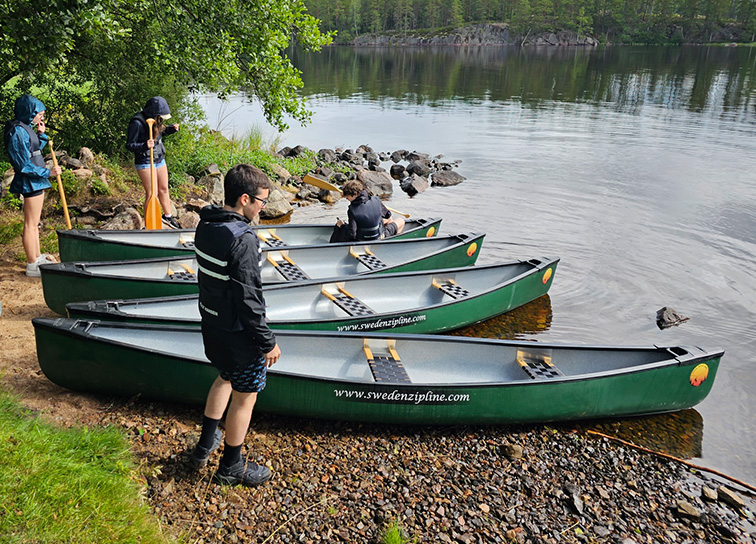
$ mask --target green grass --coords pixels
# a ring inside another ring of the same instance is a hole
[[[418,540],[416,538],[410,539],[406,536],[398,521],[393,521],[383,531],[380,542],[383,544],[409,544],[414,543]]]
[[[23,229],[23,221],[17,220],[0,226],[0,244],[6,244],[10,242],[16,238],[22,235]]]
[[[156,521],[140,498],[141,487],[132,477],[133,463],[126,440],[118,430],[113,428],[94,430],[84,428],[62,429],[42,421],[23,408],[9,394],[0,392],[0,540],[7,544],[33,543],[38,544],[73,542],[80,544],[119,543],[164,544],[170,541],[162,535]]]

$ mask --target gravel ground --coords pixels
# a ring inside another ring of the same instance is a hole
[[[193,543],[278,542],[304,543],[321,542],[379,543],[386,528],[396,523],[411,542],[471,543],[496,542],[741,543],[756,542],[755,497],[742,491],[732,496],[721,484],[680,464],[587,434],[585,428],[598,428],[609,434],[620,434],[630,426],[614,422],[584,426],[477,427],[408,427],[350,424],[255,415],[247,446],[249,459],[267,464],[275,472],[271,481],[257,488],[224,487],[211,482],[220,456],[215,453],[206,469],[194,473],[187,468],[186,453],[198,439],[201,408],[78,394],[52,385],[39,370],[30,318],[52,314],[45,306],[39,280],[23,276],[20,263],[0,260],[0,296],[3,306],[0,334],[0,376],[3,386],[19,395],[23,403],[61,425],[115,425],[129,436],[148,502],[166,532]],[[658,416],[665,426],[680,420],[682,429],[663,429],[687,456],[699,455],[702,421],[692,409],[679,416]],[[638,418],[634,423],[632,438],[650,435],[654,418]]]

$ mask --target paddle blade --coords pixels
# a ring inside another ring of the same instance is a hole
[[[313,186],[331,191],[341,192],[341,189],[337,186],[329,182],[323,177],[316,174],[307,173],[303,178],[303,182]]]
[[[162,230],[162,225],[161,208],[158,200],[154,192],[153,193],[147,202],[145,213],[145,221],[146,229],[151,230]]]

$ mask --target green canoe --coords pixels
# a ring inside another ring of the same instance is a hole
[[[354,277],[332,282],[306,282],[264,287],[267,319],[270,327],[278,329],[349,331],[385,331],[408,333],[435,333],[456,329],[491,318],[527,303],[547,293],[551,285],[558,262],[554,257],[482,266]],[[65,306],[69,317],[92,319],[153,323],[199,325],[198,295],[185,296],[126,300],[110,300],[70,303]]]
[[[268,385],[258,398],[256,409],[290,416],[390,423],[427,424],[489,424],[535,422],[635,415],[682,410],[696,405],[706,397],[712,386],[723,351],[709,351],[696,347],[605,347],[560,345],[448,336],[368,334],[307,331],[276,331],[282,357],[268,372]],[[85,392],[152,399],[168,402],[202,403],[217,372],[205,359],[200,329],[196,327],[121,323],[68,319],[37,318],[33,320],[40,367],[48,379],[62,387]]]
[[[60,261],[65,262],[75,261],[79,262],[141,259],[176,256],[190,257],[194,250],[194,229],[170,230],[95,230],[73,229],[57,231],[59,247]],[[328,244],[334,225],[310,224],[287,224],[285,225],[261,225],[253,226],[264,247],[290,247]],[[403,232],[389,239],[407,239],[431,237],[437,235],[442,219],[425,218],[407,220]]]
[[[263,248],[262,280],[267,285],[296,281],[433,269],[472,265],[476,262],[485,234],[469,233],[426,238],[391,240],[377,242],[341,243],[283,249]],[[40,266],[43,291],[46,303],[55,312],[64,314],[66,303],[114,298],[125,299],[189,294],[198,292],[196,276],[197,264],[193,254],[185,258],[171,257],[154,259],[80,263],[76,262],[58,263]]]

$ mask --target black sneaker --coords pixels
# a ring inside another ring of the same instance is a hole
[[[172,229],[181,229],[181,227],[177,221],[175,217],[171,216],[172,217],[167,217],[167,216],[163,214],[162,217],[162,223],[166,226]]]
[[[271,478],[271,472],[267,467],[243,460],[235,465],[227,467],[221,463],[218,470],[215,474],[215,478],[219,483],[229,485],[236,485],[241,484],[247,486],[253,486],[261,484],[265,482]]]
[[[222,440],[222,432],[217,428],[214,435],[213,443],[209,449],[203,447],[198,444],[189,456],[189,464],[196,469],[200,469],[206,465],[211,454],[220,447]]]

